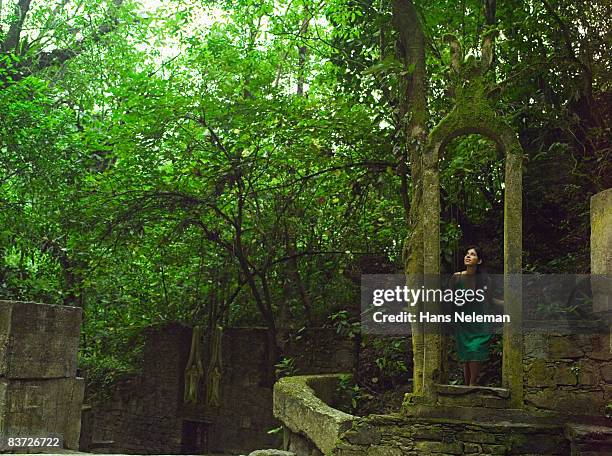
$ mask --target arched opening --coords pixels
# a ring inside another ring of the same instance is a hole
[[[492,139],[504,159],[503,202],[504,206],[503,237],[503,323],[502,388],[486,388],[485,396],[497,395],[498,406],[523,407],[523,371],[522,304],[521,270],[522,266],[522,149],[515,133],[491,111],[478,113],[465,107],[454,110],[445,117],[431,133],[424,158],[423,201],[422,223],[423,229],[423,264],[425,277],[435,277],[441,275],[440,196],[440,158],[446,147],[455,138],[471,134],[480,134]],[[448,366],[445,362],[447,337],[438,332],[426,336],[423,352],[419,355],[423,361],[423,395],[441,405],[448,399],[450,404],[456,404],[454,395],[467,393],[446,383]],[[487,397],[475,398],[474,402],[470,397],[466,400],[475,406],[487,402]]]
[[[504,152],[500,143],[493,140],[487,132],[462,130],[448,137],[439,149],[440,209],[440,236],[441,272],[451,274],[465,269],[463,261],[466,245],[478,245],[482,249],[486,270],[494,283],[493,293],[500,302],[503,298],[503,284],[496,275],[504,272],[503,238],[504,234]],[[480,362],[471,368],[478,369],[478,386],[500,387],[502,383],[503,325],[493,324],[485,330],[491,332],[488,343],[483,343],[482,350],[489,352],[488,360]],[[451,385],[466,385],[464,377],[465,364],[458,355],[458,341],[455,334],[449,334],[442,362],[443,371],[442,382]],[[492,301],[488,307],[494,307]],[[500,310],[491,308],[491,312]]]

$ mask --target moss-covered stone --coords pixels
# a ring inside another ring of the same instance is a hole
[[[330,407],[317,397],[308,382],[314,381],[320,386],[321,382],[327,381],[333,383],[337,383],[339,375],[321,375],[319,376],[305,376],[285,377],[276,382],[274,386],[273,413],[275,417],[281,420],[292,432],[304,434],[314,443],[319,450],[325,454],[331,453],[339,436],[350,428],[355,417]]]
[[[526,404],[542,409],[555,410],[560,412],[569,413],[576,415],[592,415],[603,414],[603,409],[605,405],[602,391],[582,391],[573,389],[565,390],[554,387],[527,393],[525,397]]]
[[[600,370],[602,378],[608,383],[612,383],[612,363],[604,363],[606,364],[602,364]]]
[[[439,225],[440,209],[438,164],[447,144],[456,137],[472,133],[482,134],[497,143],[499,154],[506,157],[504,209],[504,274],[520,274],[522,269],[522,162],[523,152],[516,134],[501,117],[497,115],[488,97],[490,88],[484,75],[487,66],[475,59],[453,58],[452,77],[455,106],[447,116],[431,131],[423,160],[423,196],[422,215],[424,268],[425,274],[438,274],[440,270],[440,240]],[[509,401],[512,406],[521,407],[523,399],[523,344],[521,331],[522,311],[522,302],[519,288],[507,285],[505,289],[505,313],[511,316],[511,323],[504,326],[503,384],[512,391]],[[424,348],[428,353],[423,353],[423,396],[435,396],[427,386],[438,381],[443,371],[441,351],[444,346],[438,334],[426,334]],[[451,39],[455,49],[461,48],[456,40]]]
[[[578,348],[574,341],[568,336],[551,336],[549,340],[549,354],[550,358],[554,359],[571,358],[578,358],[584,355],[584,352]]]
[[[402,450],[398,447],[382,445],[372,445],[367,449],[366,456],[402,456],[403,454]]]
[[[464,443],[463,447],[464,449],[464,453],[467,454],[474,454],[481,453],[482,449],[481,445],[474,443]]]
[[[537,359],[526,367],[526,380],[527,386],[553,386],[554,382],[552,376],[552,372],[549,368],[545,360],[541,359]]]
[[[252,452],[247,456],[296,456],[296,454],[292,452],[275,449],[261,449]]]
[[[446,443],[442,442],[420,441],[415,442],[415,447],[420,454],[444,453],[449,454],[456,455],[463,454],[463,446],[460,442]]]
[[[81,411],[84,392],[83,378],[76,378],[77,352],[79,340],[81,317],[81,308],[41,304],[26,302],[0,301],[0,453],[6,441],[5,436],[33,436],[62,435],[64,448],[78,449],[81,424]]]
[[[457,438],[462,441],[476,443],[482,443],[493,444],[497,441],[494,435],[489,433],[479,432],[468,431],[457,434]]]
[[[512,440],[512,444],[508,445],[510,454],[531,454],[554,455],[564,455],[569,454],[568,447],[568,443],[561,434],[552,435],[550,434],[534,434],[528,439],[524,438],[524,436],[517,436]]]
[[[590,206],[591,237],[590,241],[591,253],[591,274],[612,274],[612,257],[610,253],[612,250],[612,235],[610,229],[612,225],[612,187],[596,194],[591,197]],[[609,305],[610,303],[606,300]]]
[[[508,450],[507,446],[501,445],[497,445],[483,444],[482,447],[483,452],[488,453],[494,455],[507,454]]]
[[[548,344],[546,335],[540,332],[534,333],[533,332],[524,334],[525,353],[525,358],[547,359],[548,355],[547,344]]]
[[[373,426],[368,424],[364,424],[356,428],[349,430],[344,434],[344,438],[349,442],[353,444],[366,445],[375,445],[379,443],[381,439],[380,431]]]
[[[553,370],[553,380],[556,385],[576,385],[578,381],[577,375],[578,371],[578,367],[573,365],[572,363],[555,363]]]
[[[577,367],[578,379],[578,384],[583,385],[593,386],[597,385],[601,382],[602,378],[600,375],[599,370],[598,361],[597,363],[589,359],[586,358],[579,360]],[[612,364],[607,364],[611,366],[610,375],[610,379],[604,381],[612,382]]]

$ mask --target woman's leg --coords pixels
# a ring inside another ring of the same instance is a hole
[[[481,362],[479,361],[470,361],[466,364],[469,364],[469,385],[473,385],[473,386],[477,385],[477,381],[481,366]]]
[[[464,385],[470,385],[470,362],[468,361],[467,360],[464,364]]]

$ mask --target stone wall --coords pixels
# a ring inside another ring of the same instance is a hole
[[[302,375],[344,372],[352,372],[355,366],[357,352],[354,346],[354,341],[339,336],[333,328],[311,328],[304,330],[289,340],[285,348],[285,355],[294,358],[298,374]]]
[[[125,378],[115,386],[112,397],[108,403],[94,406],[87,419],[92,420],[82,427],[92,430],[90,436],[83,435],[81,450],[90,450],[93,444],[96,452],[115,452],[119,450],[126,453],[162,453],[177,454],[181,452],[182,421],[179,407],[182,400],[183,386],[180,374],[186,363],[191,339],[191,329],[179,324],[171,324],[166,326],[148,330],[145,336],[143,373]]]
[[[551,410],[575,414],[603,416],[607,404],[612,403],[612,345],[609,331],[604,331],[598,330],[580,334],[570,331],[547,334],[526,334],[524,338],[525,351],[524,356],[524,363],[525,404],[528,409]],[[597,275],[608,275],[608,280],[601,281],[599,276],[592,281],[593,301],[593,311],[595,316],[609,319],[611,314],[609,277],[612,271],[612,188],[594,195],[591,199],[591,273]]]
[[[464,421],[457,420],[405,417],[397,415],[368,416],[357,420],[351,430],[343,434],[332,454],[340,456],[355,456],[359,454],[369,454],[374,448],[377,453],[391,456],[408,455],[414,456],[427,454],[460,455],[468,454],[477,455],[483,454],[492,455],[569,455],[570,442],[564,438],[562,426],[528,425],[521,423]]]
[[[603,416],[606,405],[612,401],[612,354],[609,348],[609,334],[564,334],[558,332],[554,334],[525,334],[524,378],[525,390],[525,407],[529,410],[550,410],[570,414]]]
[[[324,376],[302,376],[290,377],[279,380],[274,387],[274,414],[282,421],[284,428],[284,449],[294,452],[298,456],[319,456],[324,453],[339,456],[359,456],[382,455],[387,456],[416,455],[556,455],[591,456],[612,454],[612,428],[606,426],[580,424],[558,417],[526,413],[516,409],[501,409],[435,406],[414,410],[415,416],[404,414],[372,415],[361,417],[352,416],[330,407],[334,402],[333,393],[338,382],[339,376],[328,375]],[[421,406],[411,406],[417,409]]]
[[[223,370],[221,388],[221,406],[211,418],[212,423],[209,430],[210,451],[239,454],[261,448],[267,448],[277,446],[280,436],[266,432],[280,426],[271,413],[272,401],[272,388],[264,385],[266,334],[265,328],[230,328],[224,330],[222,342],[222,360]]]
[[[250,451],[260,448],[278,447],[280,443],[280,434],[268,434],[267,431],[278,428],[280,424],[272,415],[272,388],[264,385],[263,377],[265,357],[266,331],[264,328],[229,328],[224,331],[223,342],[223,379],[221,391],[222,406],[214,417],[214,421],[210,428],[210,450],[214,452],[231,452],[236,453]],[[297,373],[325,373],[351,370],[353,363],[352,353],[353,341],[339,337],[332,328],[311,328],[301,332],[299,336],[289,340],[285,347],[284,356],[294,359],[294,365]]]
[[[81,420],[81,408],[83,397],[83,379],[76,377],[77,352],[81,320],[81,308],[48,305],[26,302],[0,301],[0,438],[3,445],[8,437],[48,437],[54,435],[62,438],[64,448],[77,449]]]
[[[173,324],[148,333],[146,337],[143,373],[123,380],[115,386],[113,396],[108,404],[94,407],[84,428],[92,429],[91,436],[84,436],[82,450],[91,449],[93,440],[96,452],[155,453],[177,454],[184,448],[184,434],[190,426],[200,434],[201,448],[213,452],[245,453],[260,448],[278,447],[282,444],[281,433],[267,433],[281,425],[272,415],[272,388],[264,384],[266,333],[265,328],[228,328],[223,331],[222,344],[222,376],[220,394],[221,407],[205,408],[199,405],[199,410],[183,407],[184,372],[191,344],[191,328]],[[335,372],[340,367],[349,370],[352,365],[352,341],[339,338],[332,329],[312,329],[303,332],[300,338],[291,340],[286,347],[286,356],[293,358],[297,372]],[[207,359],[208,349],[203,345],[202,354]],[[206,371],[208,364],[205,358],[203,365]]]

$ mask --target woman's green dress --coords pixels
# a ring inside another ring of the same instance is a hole
[[[454,333],[458,357],[461,362],[472,361],[486,361],[489,357],[489,344],[492,337],[489,324],[485,322],[479,323],[473,322],[455,322]],[[481,302],[467,302],[462,306],[455,306],[454,311],[469,314],[473,312],[481,315],[486,313],[488,298],[489,294],[487,289],[487,299]],[[468,289],[464,275],[453,275],[451,283],[453,289]]]

